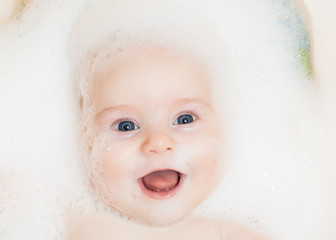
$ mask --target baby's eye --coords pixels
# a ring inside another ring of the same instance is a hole
[[[124,132],[128,131],[132,131],[138,129],[139,127],[131,121],[123,121],[119,122],[115,128],[116,128],[120,131]]]
[[[190,114],[182,114],[184,115],[180,115],[173,124],[175,125],[180,124],[189,124],[196,120],[196,117]]]

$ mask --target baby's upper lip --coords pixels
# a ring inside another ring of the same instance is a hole
[[[186,175],[183,172],[173,168],[156,168],[158,169],[149,170],[151,171],[146,171],[143,175],[138,178],[139,179],[141,179],[146,176],[154,172],[165,171],[171,170],[183,175]]]

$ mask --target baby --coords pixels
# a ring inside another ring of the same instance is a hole
[[[221,122],[212,98],[211,89],[199,63],[189,56],[160,49],[139,49],[119,58],[113,66],[93,83],[92,99],[94,106],[93,118],[94,125],[86,131],[97,131],[92,138],[87,140],[93,144],[88,146],[93,157],[88,164],[91,180],[100,196],[113,208],[134,220],[153,225],[169,225],[184,218],[213,191],[221,175],[222,161],[220,154],[221,130]],[[180,239],[213,239],[261,239],[258,235],[240,227],[203,219],[189,219],[168,230],[157,232],[125,222],[103,218],[93,218],[82,226],[76,239],[91,239],[91,235],[104,239],[115,235],[123,239],[132,239],[136,236],[141,239],[171,239],[172,237]]]
[[[193,54],[169,47],[163,44],[153,44],[146,42],[145,46],[129,44],[128,48],[121,48],[117,51],[95,50],[85,67],[92,76],[93,81],[82,85],[88,92],[82,91],[82,112],[83,136],[88,156],[87,165],[91,180],[100,197],[114,209],[135,221],[147,224],[141,225],[110,216],[93,216],[83,220],[72,231],[70,239],[238,239],[266,239],[238,224],[192,216],[192,210],[212,193],[220,178],[224,158],[222,152],[225,140],[223,121],[217,104],[215,78],[209,68]],[[113,46],[120,36],[116,34],[109,39]],[[156,226],[169,226],[164,229]],[[105,55],[109,60],[103,61]],[[134,16],[132,12],[127,16]]]
[[[103,40],[83,51],[86,55],[81,57],[80,63],[81,107],[82,138],[86,156],[86,166],[92,183],[100,198],[116,211],[134,221],[126,221],[121,217],[95,215],[82,220],[71,230],[70,239],[246,239],[266,239],[260,235],[238,224],[192,216],[192,211],[213,192],[219,182],[225,160],[223,148],[225,139],[223,121],[219,110],[218,97],[215,92],[215,75],[199,56],[187,47],[179,48],[164,37],[156,36],[153,42],[151,33],[145,34],[145,30],[137,31],[132,27],[128,29],[124,26],[122,30],[115,31]],[[91,14],[83,23],[84,28],[90,27],[89,22],[99,15]],[[121,12],[116,2],[110,16]],[[109,6],[103,4],[104,8],[98,7],[100,17]],[[148,1],[155,6],[159,1]],[[184,33],[175,30],[179,36]],[[132,15],[135,22],[137,15]],[[137,13],[142,11],[135,7]],[[105,24],[113,22],[104,20]],[[145,29],[143,20],[141,28]],[[86,39],[81,36],[77,39]]]

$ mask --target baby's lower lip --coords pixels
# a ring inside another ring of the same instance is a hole
[[[145,186],[144,181],[144,177],[138,179],[138,183],[140,186],[140,188],[145,195],[150,198],[155,199],[165,199],[173,197],[177,194],[181,187],[183,183],[186,176],[186,175],[183,174],[178,172],[179,176],[179,178],[178,182],[175,186],[171,188],[158,191],[152,190]]]

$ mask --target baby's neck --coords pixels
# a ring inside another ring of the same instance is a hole
[[[216,221],[200,217],[190,216],[168,226],[156,226],[141,224],[132,221],[128,221],[123,218],[102,216],[103,215],[95,215],[82,220],[77,225],[77,226],[70,231],[69,240],[88,240],[99,239],[104,240],[110,239],[116,236],[121,239],[148,239],[146,240],[155,239],[160,239],[164,240],[173,239],[223,239],[221,236],[221,232]]]

